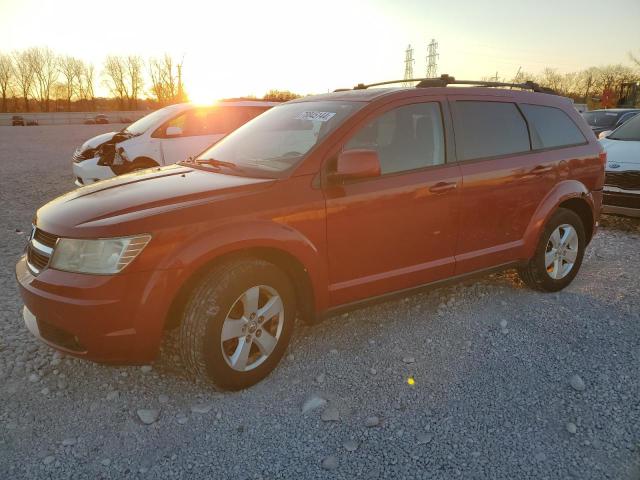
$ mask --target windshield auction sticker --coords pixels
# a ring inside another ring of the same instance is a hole
[[[295,119],[316,121],[325,122],[331,119],[336,113],[334,112],[305,111],[298,114]]]

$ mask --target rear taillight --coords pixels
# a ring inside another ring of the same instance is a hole
[[[599,154],[599,159],[602,165],[605,166],[607,161],[607,152],[603,150]]]

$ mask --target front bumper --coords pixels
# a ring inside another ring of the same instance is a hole
[[[78,274],[46,269],[36,277],[29,272],[24,255],[16,265],[16,276],[24,303],[23,317],[27,327],[37,338],[54,348],[74,356],[104,363],[137,364],[152,361],[157,354],[172,295],[165,286],[171,271],[144,272],[106,276]]]
[[[640,217],[640,190],[631,191],[605,185],[603,199],[603,213],[621,215],[633,217]]]
[[[98,165],[99,159],[97,156],[96,157],[79,162],[73,162],[72,165],[74,178],[76,186],[82,186],[94,183],[98,181],[110,178],[116,176],[112,169],[108,166]]]

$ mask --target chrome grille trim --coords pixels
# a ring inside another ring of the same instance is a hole
[[[34,276],[39,275],[49,264],[58,237],[43,231],[34,226],[33,232],[28,243],[26,259],[28,268]]]

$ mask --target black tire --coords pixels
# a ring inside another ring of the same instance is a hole
[[[224,390],[239,390],[253,385],[265,378],[277,365],[285,352],[294,329],[296,313],[296,299],[294,289],[287,275],[274,265],[266,261],[255,259],[240,259],[220,265],[204,276],[193,290],[187,302],[183,313],[179,336],[179,347],[182,358],[188,370],[197,377],[211,381],[218,388]],[[275,347],[262,363],[247,371],[239,371],[232,368],[227,362],[221,341],[222,329],[226,318],[241,295],[249,289],[261,285],[274,289],[280,297],[284,312],[284,318],[280,335]]]
[[[523,282],[531,288],[539,291],[550,292],[560,291],[571,283],[579,271],[583,258],[586,245],[586,241],[583,223],[579,216],[571,210],[559,208],[551,217],[545,226],[540,238],[533,257],[524,265],[518,268],[518,273]],[[552,278],[547,271],[545,263],[545,255],[551,234],[560,226],[566,224],[573,226],[577,234],[578,240],[578,249],[576,259],[571,270],[563,278],[557,279]]]

